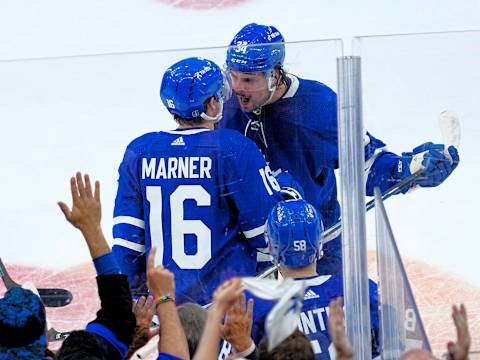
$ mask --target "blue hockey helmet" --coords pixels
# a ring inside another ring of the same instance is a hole
[[[321,218],[314,207],[302,199],[297,200],[287,200],[278,202],[273,208],[270,213],[266,224],[265,235],[270,247],[271,253],[275,262],[279,264],[291,267],[302,267],[311,264],[322,255],[322,240],[323,224]]]
[[[231,96],[231,88],[229,84],[218,65],[209,60],[197,57],[191,57],[180,61],[172,65],[164,73],[160,89],[160,96],[163,103],[171,114],[175,114],[185,119],[189,119],[201,117],[211,120],[219,120],[210,117],[205,114],[205,101],[214,95],[216,100],[223,103]]]
[[[278,65],[283,65],[285,54],[285,50],[284,39],[281,33],[273,26],[260,25],[255,23],[251,23],[242,28],[235,36],[231,42],[227,52],[226,65],[229,70],[244,72],[264,72],[273,69]]]

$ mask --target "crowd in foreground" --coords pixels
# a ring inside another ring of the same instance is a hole
[[[220,285],[213,294],[212,303],[207,310],[195,304],[183,304],[177,308],[175,301],[175,281],[172,273],[160,265],[155,265],[155,248],[149,254],[147,276],[151,296],[138,298],[132,310],[132,298],[126,276],[121,274],[100,226],[101,213],[99,181],[92,188],[89,176],[78,173],[71,180],[72,208],[60,201],[59,205],[67,220],[82,232],[97,272],[98,293],[101,301],[101,307],[95,319],[82,330],[73,331],[55,354],[48,350],[46,339],[46,316],[45,309],[39,297],[29,290],[20,288],[11,288],[0,301],[0,359],[104,359],[127,359],[158,333],[158,359],[217,359],[222,338],[230,342],[233,348],[229,358],[266,359],[316,359],[309,337],[299,330],[294,331],[271,350],[268,338],[263,337],[258,344],[253,341],[256,317],[253,310],[256,301],[244,291],[241,278],[233,278]],[[286,278],[299,272],[315,271],[315,257],[310,252],[310,243],[306,244],[304,252],[293,252],[274,236],[270,236],[273,256],[278,260],[281,274]],[[337,359],[355,359],[351,344],[345,333],[344,316],[341,297],[335,297],[329,301],[328,332]],[[277,205],[272,213],[275,218],[280,206],[287,215],[291,214],[300,219],[297,223],[288,222],[293,233],[300,228],[317,236],[313,246],[316,251],[320,250],[321,242],[315,217],[311,217],[310,205],[302,200],[290,200]],[[452,315],[458,339],[447,344],[448,357],[455,360],[468,359],[470,340],[465,306],[453,307]],[[415,349],[402,355],[402,359],[434,359],[433,355],[423,350]],[[150,328],[154,313],[158,316],[160,326],[154,330]],[[303,264],[299,268],[293,264]]]

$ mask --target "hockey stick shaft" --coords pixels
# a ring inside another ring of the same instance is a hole
[[[401,191],[406,187],[410,187],[414,183],[416,179],[423,175],[424,171],[420,170],[391,187],[382,194],[382,200],[385,200]],[[323,232],[323,244],[333,240],[339,236],[342,230],[341,225],[341,219],[338,222]],[[278,269],[278,265],[274,265],[266,270],[256,277],[260,278],[265,278],[272,274]],[[366,213],[370,210],[375,207],[375,203],[374,199],[373,199],[366,203]]]
[[[416,179],[423,175],[423,171],[419,171],[414,174],[406,178],[400,182],[391,187],[386,191],[382,195],[382,200],[385,200],[392,196],[397,194],[402,191],[406,187],[412,185]],[[324,244],[334,239],[340,235],[341,231],[341,220],[323,232]],[[367,212],[375,207],[375,200],[373,199],[366,203],[366,212]]]
[[[9,275],[1,259],[0,260],[0,275],[5,286],[7,290],[8,290],[14,287],[21,287],[18,283],[14,282]]]
[[[71,292],[65,289],[57,288],[38,288],[37,290],[42,301],[46,307],[62,307],[67,305],[71,302],[72,298]],[[14,287],[21,287],[21,285],[16,282],[12,280],[0,257],[0,276],[7,290],[8,290]]]

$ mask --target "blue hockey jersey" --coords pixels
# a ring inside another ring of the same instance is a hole
[[[113,235],[114,239],[113,252],[123,272],[127,273],[133,292],[144,293],[146,256],[153,245],[157,247],[156,264],[161,264],[175,274],[177,303],[194,302],[202,304],[210,302],[212,293],[220,283],[234,275],[254,276],[256,267],[256,249],[267,247],[263,235],[264,224],[270,210],[280,198],[279,187],[259,150],[252,141],[233,130],[221,130],[213,131],[203,128],[196,128],[144,134],[129,144],[119,169],[118,190],[115,202]]]
[[[225,104],[223,118],[217,127],[235,129],[254,141],[261,150],[274,173],[289,171],[303,189],[306,200],[317,208],[327,229],[339,221],[340,207],[337,198],[337,188],[334,170],[339,166],[338,152],[337,99],[334,91],[320,82],[298,78],[291,74],[287,74],[288,88],[285,94],[278,101],[261,107],[260,113],[246,113],[242,110],[235,95]],[[374,186],[384,191],[403,179],[402,164],[401,157],[385,150],[385,144],[367,132],[364,137],[366,168],[366,195],[373,195]],[[317,264],[317,273],[322,274],[341,274],[342,266],[340,236],[325,244],[323,261]]]
[[[306,280],[308,286],[305,291],[302,310],[298,319],[297,325],[299,330],[306,334],[310,340],[317,360],[324,359],[331,359],[331,352],[333,349],[328,332],[327,323],[329,301],[343,295],[343,279],[339,276],[323,275],[296,279],[299,280]],[[258,298],[253,296],[254,300],[252,338],[257,345],[265,335],[265,321],[269,312],[275,304],[275,302]],[[378,306],[377,285],[372,281],[369,282],[372,337],[372,355],[379,355],[379,323]],[[251,293],[247,293],[248,298],[252,297]]]
[[[288,73],[289,88],[281,99],[262,107],[260,114],[242,112],[237,97],[233,96],[225,105],[223,118],[218,126],[237,130],[254,141],[261,150],[273,171],[288,170],[301,185],[305,193],[305,199],[319,209],[326,229],[338,221],[340,212],[337,196],[337,189],[334,171],[338,166],[337,99],[335,92],[327,86],[317,81],[300,79]],[[373,195],[373,188],[378,185],[383,192],[401,179],[397,171],[399,156],[383,151],[385,144],[368,133],[365,136],[365,154],[368,174],[367,183],[367,195]]]

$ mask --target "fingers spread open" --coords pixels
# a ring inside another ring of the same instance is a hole
[[[141,296],[137,301],[135,307],[135,309],[140,308],[142,308],[145,304],[146,298],[143,296]]]
[[[146,300],[145,305],[148,308],[152,308],[153,310],[154,298],[154,297],[150,295],[149,295]]]
[[[100,201],[100,183],[97,179],[97,181],[95,181],[95,183],[94,198],[98,201]]]
[[[242,293],[237,302],[238,305],[244,312],[246,308],[246,298],[244,293]]]
[[[249,299],[248,303],[247,312],[247,316],[249,320],[252,319],[253,315],[253,309],[254,301],[253,299]]]
[[[60,209],[64,215],[67,220],[70,221],[71,213],[70,209],[69,209],[68,205],[63,202],[59,202],[57,203],[60,208]]]
[[[78,191],[80,195],[80,197],[85,197],[86,195],[85,190],[85,186],[83,181],[81,172],[77,172],[76,175],[76,179]]]
[[[88,174],[86,174],[84,175],[85,187],[85,192],[88,198],[92,198],[93,197],[91,185],[90,178]]]
[[[76,179],[75,177],[71,177],[70,180],[71,194],[73,202],[75,202],[78,198],[79,197],[78,190],[77,186]]]

